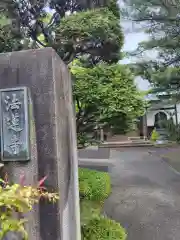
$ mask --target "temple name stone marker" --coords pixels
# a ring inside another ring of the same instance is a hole
[[[0,105],[1,113],[0,111],[1,129],[1,161],[25,161],[30,160],[30,153],[29,148],[30,144],[29,139],[30,138],[29,133],[29,116],[28,101],[29,103],[28,89],[25,87],[16,88],[0,89]]]
[[[79,198],[78,179],[78,168],[77,149],[75,125],[74,106],[72,98],[72,86],[71,76],[67,67],[52,48],[40,49],[0,54],[0,89],[5,89],[1,91],[1,104],[4,118],[9,117],[9,112],[5,110],[9,108],[9,99],[13,107],[23,103],[20,116],[23,118],[15,120],[15,129],[10,123],[11,133],[13,133],[12,128],[19,134],[23,134],[20,139],[22,149],[25,149],[30,141],[29,154],[26,159],[30,156],[30,161],[8,161],[7,154],[3,153],[4,163],[4,169],[8,174],[10,181],[19,183],[19,177],[24,171],[25,177],[25,184],[34,186],[42,177],[47,176],[45,183],[45,187],[50,191],[55,191],[61,196],[56,204],[48,203],[42,200],[38,206],[26,216],[28,222],[26,226],[30,240],[81,240],[80,229]],[[5,121],[3,124],[2,133],[5,128],[7,138],[2,145],[3,151],[8,150],[13,160],[14,154],[19,156],[19,147],[16,148],[9,143],[11,136]],[[22,88],[23,85],[30,90],[31,96],[29,103],[28,118],[26,110],[23,108],[28,108],[25,98],[28,96],[26,88]],[[29,137],[28,142],[25,136],[27,125],[29,125]],[[14,91],[6,91],[7,88],[15,88]],[[21,125],[26,118],[30,120],[27,122]],[[10,115],[12,118],[12,109],[10,109]],[[15,116],[19,116],[16,112]]]

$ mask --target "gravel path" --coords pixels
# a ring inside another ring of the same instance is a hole
[[[134,150],[129,149],[124,151],[111,151],[111,158],[116,162],[111,172],[112,182],[112,194],[106,202],[105,205],[105,211],[108,216],[120,222],[127,229],[128,235],[128,240],[180,240],[180,175],[173,171],[167,164],[160,160],[157,156],[151,155],[144,149]]]

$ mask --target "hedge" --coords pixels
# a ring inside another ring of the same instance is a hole
[[[82,240],[126,240],[126,233],[123,227],[118,223],[112,220],[101,215],[101,211],[105,200],[111,193],[111,184],[110,177],[108,173],[102,172],[81,168],[79,170],[79,188],[81,200],[80,202],[81,212],[81,226]]]
[[[159,133],[155,130],[157,129],[153,129],[151,136],[151,141],[156,142],[158,140],[159,136]]]
[[[103,204],[102,204],[98,202],[92,201],[84,200],[80,202],[81,216],[81,226],[83,226],[89,224],[91,222],[92,218],[99,216],[100,216],[102,210]]]
[[[100,216],[100,217],[92,219],[89,223],[89,224],[83,226],[82,229],[82,240],[125,240],[127,237],[127,235],[123,227],[118,223],[113,220],[107,218],[102,216]]]
[[[110,195],[111,191],[111,184],[110,177],[108,173],[91,170],[82,168],[80,168],[79,171],[79,186],[80,196],[84,198],[83,199],[95,201],[103,201]]]

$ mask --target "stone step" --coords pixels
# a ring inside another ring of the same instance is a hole
[[[144,141],[134,142],[127,141],[129,142],[107,142],[103,143],[98,147],[101,148],[114,148],[129,147],[141,147],[154,146],[154,144],[148,141]]]
[[[79,158],[78,161],[78,166],[82,168],[87,168],[93,170],[105,172],[110,172],[111,168],[114,166],[114,162],[112,160],[108,159],[100,159],[84,158]]]
[[[87,149],[89,148],[83,149],[79,149],[78,152],[78,157],[82,159],[88,159],[86,158],[95,159],[108,159],[110,155],[110,150],[108,149],[101,149],[103,148],[99,149],[97,146],[97,149]]]
[[[101,144],[119,144],[123,145],[130,144],[135,144],[133,143],[138,144],[147,144],[152,143],[150,141],[146,141],[142,140],[144,141],[138,140],[140,141],[136,140],[138,141],[127,141],[113,142],[108,141],[110,142],[105,142]]]
[[[140,137],[128,137],[128,140],[145,140]]]
[[[136,137],[128,137],[128,141],[135,142],[145,142],[150,141],[146,138]]]

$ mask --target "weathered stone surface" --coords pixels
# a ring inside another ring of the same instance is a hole
[[[80,149],[78,150],[78,154],[79,158],[83,158],[98,159],[108,159],[110,155],[110,149],[106,148],[99,148],[97,149]]]
[[[28,216],[30,221],[27,227],[30,235],[29,239],[34,240],[60,240],[73,240],[80,239],[79,215],[78,172],[75,129],[73,110],[71,87],[71,81],[69,73],[65,65],[51,48],[44,49],[24,51],[0,55],[0,88],[14,87],[19,86],[26,86],[30,88],[33,101],[34,113],[35,121],[31,119],[31,161],[28,163],[7,163],[6,168],[12,180],[17,182],[20,174],[24,170],[27,184],[35,184],[37,180],[46,175],[49,177],[45,185],[51,190],[57,191],[60,195],[60,200],[56,205],[48,204],[45,202],[41,202],[39,210],[39,221],[38,218],[38,209]]]
[[[112,160],[106,159],[100,159],[84,158],[79,158],[78,164],[79,162],[79,167],[84,168],[88,168],[88,169],[100,171],[105,172],[110,172],[112,167],[114,166],[112,165],[114,165]]]
[[[110,153],[110,149],[106,148],[89,149],[87,148],[85,149],[79,149],[78,152],[79,162],[78,160],[79,167],[86,168],[99,171],[108,172],[109,172],[112,166],[112,164],[109,160]]]

